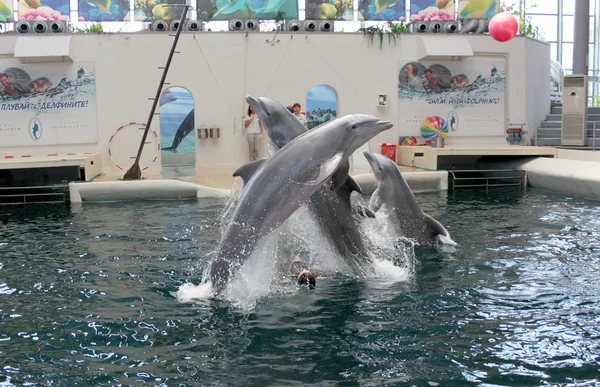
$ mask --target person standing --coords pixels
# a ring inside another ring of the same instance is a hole
[[[244,130],[246,131],[246,135],[249,147],[249,153],[250,161],[254,161],[258,159],[260,146],[260,141],[262,140],[263,126],[255,112],[250,105],[248,108],[247,114],[244,118]]]
[[[296,118],[307,128],[308,128],[307,124],[307,120],[304,114],[301,113],[301,106],[299,103],[295,103],[293,106],[293,113]]]

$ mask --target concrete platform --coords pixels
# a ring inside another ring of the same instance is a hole
[[[553,148],[513,145],[495,145],[475,144],[471,146],[466,145],[462,146],[449,146],[442,148],[436,148],[429,146],[401,146],[397,147],[397,162],[402,165],[408,165],[427,170],[438,170],[439,158],[446,156],[538,156],[554,158],[557,157],[557,149]]]
[[[161,175],[154,174],[142,175],[143,179],[139,181],[122,181],[123,172],[105,173],[95,178],[93,182],[82,183],[78,182],[69,184],[72,203],[107,201],[134,200],[194,200],[205,197],[229,197],[234,190],[241,187],[241,181],[231,175],[240,165],[227,164],[227,165],[164,167]],[[413,192],[422,192],[447,190],[448,174],[444,171],[426,172],[410,167],[399,166]],[[350,170],[350,175],[355,177],[365,193],[371,193],[375,189],[376,180],[370,169]]]

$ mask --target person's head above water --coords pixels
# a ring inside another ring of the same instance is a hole
[[[316,286],[316,280],[314,275],[309,271],[305,269],[300,272],[300,273],[297,278],[297,284],[301,286],[307,286],[312,289]]]

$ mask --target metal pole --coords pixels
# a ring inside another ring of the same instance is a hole
[[[184,7],[180,20],[179,26],[175,35],[175,38],[164,69],[150,113],[137,155],[133,165],[126,173],[123,178],[125,180],[135,180],[141,178],[141,170],[139,165],[139,161],[143,150],[144,144],[146,140],[157,105],[159,101],[162,90],[170,65],[180,35],[183,28],[183,25],[188,9],[192,7],[190,5],[176,4],[166,4],[162,7],[172,7],[177,6]]]
[[[593,130],[593,139],[592,150],[595,151],[596,135],[596,121],[594,121]]]

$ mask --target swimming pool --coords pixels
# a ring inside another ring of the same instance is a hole
[[[442,222],[459,245],[454,252],[417,252],[417,262],[404,278],[359,280],[341,276],[319,281],[314,291],[276,291],[258,299],[251,309],[240,308],[229,301],[207,300],[181,302],[174,296],[184,283],[198,283],[209,252],[219,242],[221,215],[228,202],[220,199],[204,199],[199,202],[134,202],[91,204],[72,209],[59,206],[0,207],[0,385],[31,383],[43,385],[281,385],[304,384],[333,385],[463,385],[471,383],[512,386],[553,384],[590,385],[600,384],[600,208],[597,202],[562,197],[544,191],[499,189],[490,192],[466,191],[418,194],[424,210]]]

